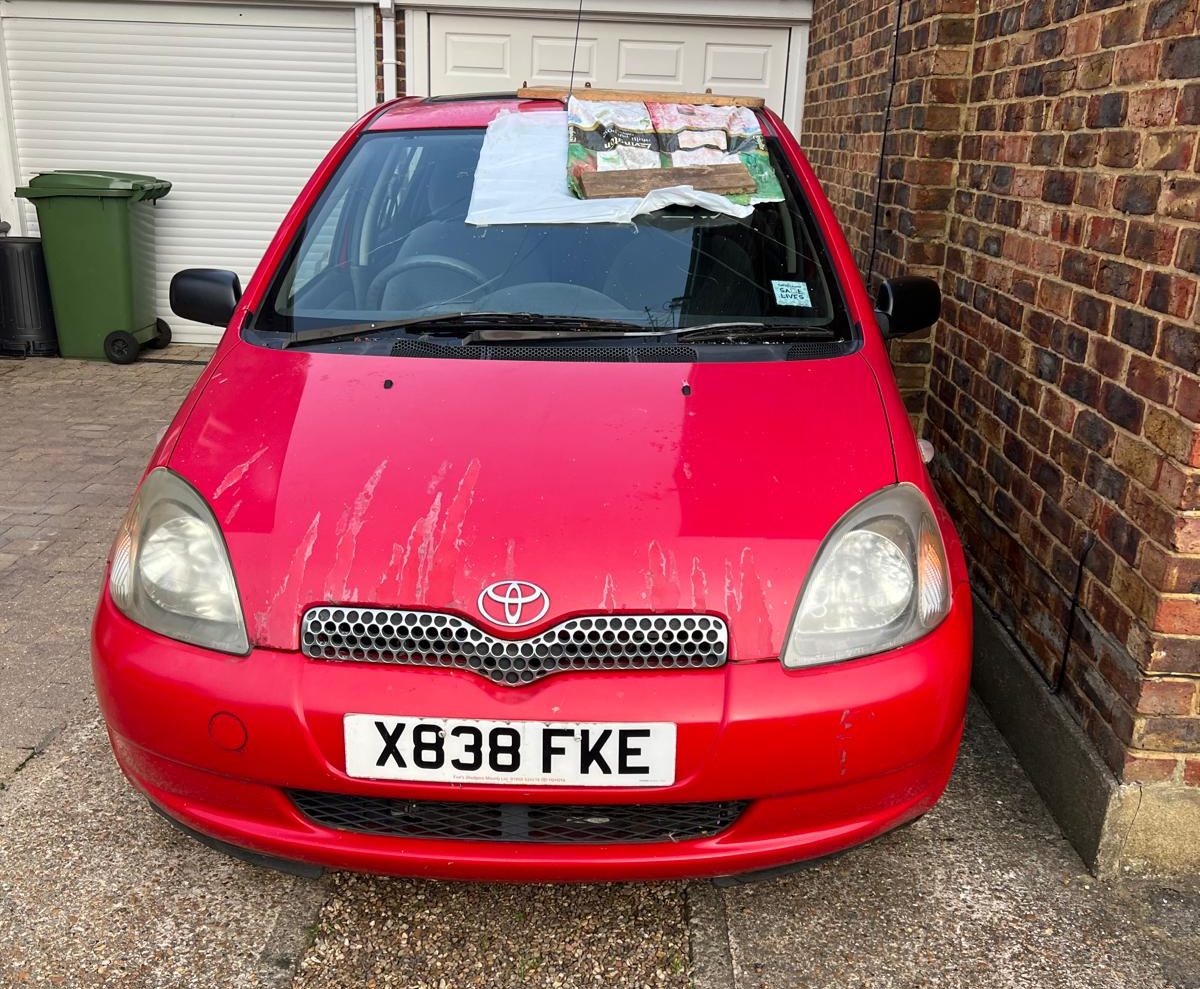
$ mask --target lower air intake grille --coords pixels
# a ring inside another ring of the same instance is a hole
[[[589,805],[480,803],[420,801],[289,790],[289,796],[299,810],[313,822],[331,829],[396,837],[553,844],[606,844],[675,842],[712,837],[731,827],[749,804],[744,801],[674,804]]]

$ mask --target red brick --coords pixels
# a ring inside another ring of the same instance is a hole
[[[1100,157],[1101,164],[1115,168],[1127,168],[1135,166],[1141,158],[1142,132],[1135,130],[1110,130],[1103,133]]]
[[[1087,126],[1091,128],[1108,128],[1119,127],[1126,121],[1129,107],[1127,93],[1109,91],[1089,97],[1086,118]],[[1172,110],[1174,103],[1174,94],[1171,93]]]
[[[1166,127],[1173,124],[1178,94],[1175,88],[1161,88],[1157,89],[1135,91],[1129,95],[1127,118],[1129,126],[1139,128]]]
[[[1114,217],[1095,216],[1090,218],[1085,243],[1090,248],[1112,254],[1121,254],[1128,227],[1126,220]]]
[[[1188,636],[1169,636],[1155,633],[1151,637],[1151,647],[1150,654],[1146,667],[1147,671],[1188,675],[1200,675],[1200,649],[1196,649],[1200,641],[1200,637]]]
[[[1130,4],[1104,15],[1102,20],[1101,45],[1107,48],[1132,45],[1141,39],[1145,25],[1146,10],[1141,4]]]
[[[1196,134],[1173,131],[1147,134],[1144,140],[1142,151],[1142,167],[1153,170],[1174,171],[1185,169],[1191,163],[1196,143]]]
[[[1197,682],[1190,679],[1151,678],[1142,682],[1136,710],[1139,714],[1180,716],[1190,714],[1194,711],[1197,693]]]
[[[1139,752],[1127,752],[1121,778],[1123,782],[1147,784],[1168,782],[1177,776],[1181,762],[1176,756],[1152,754]]]
[[[1161,328],[1158,356],[1192,374],[1200,374],[1200,334],[1195,327],[1168,323]]]
[[[1200,626],[1200,597],[1193,595],[1175,595],[1160,598],[1151,626],[1152,630],[1170,635],[1193,635]]]
[[[1197,9],[1194,0],[1155,0],[1150,4],[1144,33],[1146,38],[1158,38],[1190,34],[1196,25]]]
[[[1125,247],[1125,256],[1159,266],[1165,266],[1171,263],[1174,252],[1178,228],[1159,222],[1134,221],[1130,223],[1127,241]]]
[[[1073,21],[1067,25],[1067,33],[1063,54],[1068,56],[1082,54],[1094,51],[1099,47],[1101,25],[1098,18],[1086,18]]]
[[[1171,387],[1176,376],[1162,363],[1137,355],[1131,357],[1126,383],[1133,392],[1151,401],[1161,404],[1167,404],[1170,397]]]
[[[1110,340],[1099,337],[1094,337],[1091,344],[1089,363],[1094,368],[1105,378],[1111,381],[1119,379],[1122,375],[1129,352],[1126,348],[1120,346]]]
[[[1190,79],[1200,77],[1200,35],[1181,38],[1175,38],[1168,41],[1163,45],[1161,76],[1166,79]]]
[[[1102,52],[1080,60],[1075,73],[1075,86],[1081,90],[1095,90],[1111,85],[1113,78],[1114,57],[1112,52]]]
[[[1118,51],[1115,57],[1113,83],[1125,86],[1153,80],[1157,77],[1159,61],[1159,45],[1147,44],[1133,48],[1129,48]]]
[[[1179,510],[1191,512],[1200,511],[1200,470],[1183,466],[1172,460],[1166,460],[1163,464],[1155,490],[1167,505]]]
[[[1063,162],[1068,168],[1090,168],[1097,162],[1100,137],[1094,133],[1082,132],[1071,135],[1066,141]],[[1063,201],[1070,204],[1071,199],[1069,198]]]
[[[1153,542],[1146,542],[1143,551],[1141,572],[1153,589],[1169,593],[1185,594],[1193,592],[1200,584],[1200,558],[1185,556],[1169,552]]]
[[[1182,270],[1190,273],[1200,275],[1200,229],[1190,229],[1183,231],[1180,237],[1179,246],[1175,262],[1176,266]]]
[[[1151,271],[1143,282],[1141,303],[1146,307],[1179,318],[1189,318],[1196,300],[1197,288],[1196,280],[1183,276]]]
[[[1122,212],[1130,214],[1147,215],[1155,212],[1162,190],[1162,180],[1155,175],[1123,175],[1116,180],[1113,205]]]
[[[1076,198],[1077,205],[1099,209],[1106,209],[1112,200],[1115,182],[1113,176],[1092,170],[1084,172],[1079,181],[1079,188]]]
[[[1189,125],[1200,124],[1200,84],[1191,84],[1181,88],[1176,116],[1176,122],[1181,125]]]
[[[1140,439],[1122,434],[1118,434],[1113,453],[1113,461],[1122,472],[1145,487],[1153,487],[1159,475],[1163,458],[1160,452],[1161,448],[1152,438],[1148,444]],[[1158,410],[1152,409],[1147,414],[1148,419],[1163,414]],[[1168,442],[1174,442],[1174,436],[1166,438]]]
[[[1159,318],[1128,308],[1118,307],[1114,315],[1112,333],[1114,338],[1146,353],[1153,353],[1158,340]]]
[[[1176,400],[1175,407],[1181,415],[1193,422],[1200,422],[1200,380],[1186,377],[1180,381],[1178,394]]]
[[[1095,285],[1097,291],[1127,302],[1134,302],[1138,300],[1143,279],[1143,272],[1141,266],[1122,263],[1111,260],[1102,260],[1097,266]]]

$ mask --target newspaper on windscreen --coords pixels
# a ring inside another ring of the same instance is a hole
[[[718,106],[626,101],[594,101],[572,97],[568,105],[568,178],[573,194],[584,199],[580,177],[584,172],[744,164],[757,185],[754,193],[724,197],[739,205],[782,201],[783,192],[771,163],[758,119],[752,110],[738,106]]]

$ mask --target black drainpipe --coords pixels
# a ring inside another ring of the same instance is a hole
[[[1062,658],[1055,680],[1051,685],[1051,694],[1057,694],[1061,691],[1064,681],[1070,649],[1072,642],[1083,578],[1087,559],[1096,541],[1094,534],[1088,532],[1084,537],[1073,594],[1071,599]]]

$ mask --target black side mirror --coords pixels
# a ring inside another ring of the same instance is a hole
[[[915,276],[901,276],[883,282],[877,295],[876,312],[887,319],[880,319],[880,328],[886,339],[896,338],[933,326],[941,316],[941,293],[938,283],[930,278]]]
[[[231,319],[242,293],[240,281],[236,273],[221,269],[193,268],[177,272],[171,280],[169,299],[171,309],[180,317],[198,322],[225,327]]]

